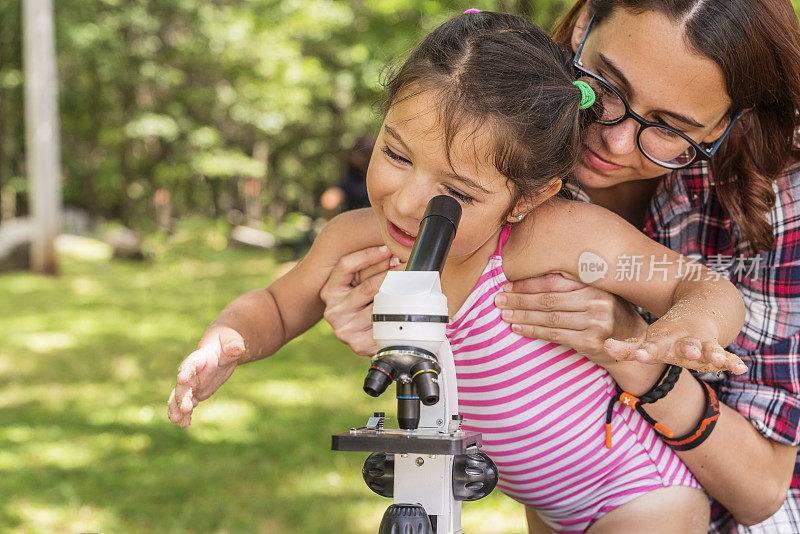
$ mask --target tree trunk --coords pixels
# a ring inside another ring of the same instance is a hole
[[[59,125],[57,107],[57,93],[58,81],[56,73],[54,16],[52,0],[23,0],[23,55],[25,75],[26,145],[27,169],[29,173],[31,210],[34,227],[34,241],[31,248],[32,269],[40,274],[56,274],[57,268],[54,241],[60,229],[61,198]]]

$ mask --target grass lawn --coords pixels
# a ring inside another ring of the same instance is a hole
[[[328,325],[322,323],[269,359],[242,367],[214,397],[200,405],[190,428],[183,430],[167,421],[166,403],[179,361],[193,348],[206,325],[227,302],[245,290],[266,286],[288,257],[273,253],[224,249],[224,235],[210,223],[188,220],[172,237],[154,236],[146,240],[154,260],[145,263],[81,261],[64,257],[60,278],[43,278],[24,273],[0,275],[0,493],[0,532],[63,532],[100,531],[106,533],[196,532],[201,533],[375,533],[389,500],[373,494],[361,480],[361,466],[366,453],[330,452],[330,435],[362,424],[376,408],[394,413],[390,396],[375,400],[360,391],[367,360],[354,355],[335,340]],[[522,506],[496,492],[482,501],[464,504],[464,531],[469,534],[525,532]]]

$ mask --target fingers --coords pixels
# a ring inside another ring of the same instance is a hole
[[[374,341],[372,331],[372,306],[367,306],[355,314],[351,314],[349,320],[343,322],[334,327],[334,334],[340,341],[350,346],[353,351],[358,354],[364,356],[371,356],[375,354],[378,349]]]
[[[572,291],[586,287],[586,285],[574,280],[570,280],[556,273],[550,273],[535,277],[508,283],[502,290],[514,293],[542,293]]]
[[[582,312],[554,311],[543,311],[523,310],[505,309],[501,311],[501,316],[504,321],[514,324],[537,325],[546,327],[570,329],[571,330],[585,330],[591,326],[590,320],[586,313]]]
[[[495,298],[495,305],[502,309],[545,311],[569,311],[574,312],[585,311],[586,307],[586,302],[585,295],[579,295],[569,292],[555,292],[535,293],[531,294],[525,293],[517,293],[501,292]]]
[[[358,272],[354,278],[352,285],[355,286],[359,285],[363,281],[368,279],[377,274],[383,273],[389,270],[394,256],[372,265]]]
[[[197,403],[192,396],[192,390],[190,387],[181,395],[176,394],[176,389],[173,389],[168,400],[168,416],[171,422],[179,425],[183,428],[189,427],[191,420],[191,414]]]
[[[715,343],[703,343],[703,360],[708,361],[709,366],[699,370],[711,372],[720,371],[728,371],[737,375],[745,373],[748,369],[740,357],[723,349],[721,346]]]
[[[589,351],[585,348],[585,339],[582,331],[572,330],[564,328],[558,328],[533,325],[512,325],[512,330],[521,336],[539,339],[549,342],[566,345],[582,353]]]
[[[613,338],[609,338],[604,341],[603,346],[607,354],[616,360],[627,361],[636,359],[636,353],[639,349],[641,347],[644,336],[643,337],[623,340],[618,340]]]
[[[611,357],[618,360],[634,360],[644,363],[667,363],[702,372],[710,372],[729,371],[735,374],[741,374],[747,371],[747,367],[740,357],[725,350],[718,344],[714,342],[701,342],[698,338],[688,337],[683,337],[673,342],[670,338],[663,337],[655,341],[642,339],[621,341],[610,338],[604,342],[604,348]]]
[[[219,359],[219,364],[224,365],[232,363],[240,358],[246,352],[246,348],[244,340],[241,334],[234,330],[229,328],[225,328],[220,330],[218,337],[219,344],[221,352],[221,356]]]
[[[503,288],[507,291],[519,293],[565,292],[572,291],[586,287],[586,285],[579,282],[567,279],[560,275],[555,273],[552,273],[513,282],[505,287],[511,286],[509,289]]]
[[[217,359],[214,350],[213,343],[206,343],[193,352],[180,364],[177,374],[177,382],[168,401],[168,415],[171,421],[184,427],[190,426],[191,414],[198,401],[194,398],[193,391],[198,385],[198,376],[207,366],[210,358]],[[231,344],[234,349],[238,348],[235,344]]]
[[[326,285],[330,285],[333,289],[339,289],[349,287],[354,280],[357,273],[373,265],[389,259],[390,253],[386,246],[368,248],[343,256],[337,263],[332,272]]]

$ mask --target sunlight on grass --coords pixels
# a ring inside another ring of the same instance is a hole
[[[361,390],[368,362],[336,341],[328,324],[319,325],[269,359],[241,367],[216,395],[198,407],[190,429],[181,429],[167,421],[166,404],[178,364],[193,349],[206,326],[228,301],[247,290],[265,287],[280,269],[293,265],[287,251],[215,250],[201,246],[205,235],[214,240],[221,229],[201,220],[183,221],[175,235],[157,234],[142,243],[153,256],[152,262],[86,262],[64,257],[58,278],[37,277],[26,273],[0,274],[0,379],[0,494],[8,497],[0,507],[0,533],[103,531],[108,534],[165,532],[313,534],[317,533],[374,534],[390,501],[371,492],[360,477],[365,454],[330,451],[330,435],[364,424],[373,411],[395,412],[392,394],[374,400]],[[524,533],[522,509],[507,498],[492,496],[484,501],[464,504],[464,526],[467,533]]]
[[[32,532],[50,533],[61,532],[97,532],[98,525],[111,525],[118,524],[112,513],[106,510],[86,505],[74,507],[67,505],[55,506],[44,506],[40,504],[22,500],[18,500],[8,507],[16,510],[24,524],[28,526],[27,531]]]
[[[26,336],[25,343],[25,348],[38,353],[46,353],[71,348],[75,343],[76,339],[73,334],[66,332],[41,332],[34,335]]]

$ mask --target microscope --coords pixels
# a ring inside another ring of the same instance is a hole
[[[379,350],[373,358],[363,388],[367,394],[377,398],[395,381],[396,387],[398,429],[386,428],[386,414],[377,411],[362,428],[355,428],[332,436],[332,450],[372,452],[364,463],[362,474],[367,486],[381,496],[393,498],[393,504],[385,511],[378,534],[461,534],[461,502],[477,500],[489,494],[497,484],[497,468],[489,457],[478,449],[482,446],[481,433],[462,430],[458,406],[456,372],[452,351],[445,334],[449,320],[446,298],[441,290],[440,276],[461,217],[461,207],[451,196],[439,195],[429,202],[405,271],[390,271],[374,299],[373,314],[373,335]]]

